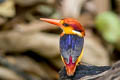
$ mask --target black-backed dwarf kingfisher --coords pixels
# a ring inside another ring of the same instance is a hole
[[[60,36],[60,49],[62,61],[63,61],[65,66],[66,70],[68,76],[73,76],[75,72],[76,68],[76,67],[80,61],[83,55],[83,51],[84,39],[85,33],[84,29],[80,23],[75,19],[71,18],[65,18],[60,20],[54,19],[40,18],[40,20],[42,20],[52,24],[54,24],[60,27],[63,31],[61,35]]]

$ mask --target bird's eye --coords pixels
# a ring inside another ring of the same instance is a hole
[[[66,27],[70,25],[66,23],[62,24]]]

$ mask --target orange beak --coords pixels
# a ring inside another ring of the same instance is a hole
[[[40,20],[53,24],[58,25],[56,26],[62,27],[62,25],[61,22],[60,24],[61,20],[53,19],[44,18],[40,18]]]

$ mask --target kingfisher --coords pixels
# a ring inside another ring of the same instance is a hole
[[[76,68],[79,62],[80,62],[83,55],[83,51],[84,41],[85,31],[81,24],[76,19],[72,18],[56,19],[40,18],[40,20],[53,24],[54,24],[60,27],[62,30],[63,31],[60,36],[60,51],[62,60],[65,66],[66,71],[68,76],[73,76],[75,74]]]

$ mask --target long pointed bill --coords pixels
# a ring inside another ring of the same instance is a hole
[[[40,20],[53,24],[58,25],[56,26],[61,26],[60,21],[62,20],[53,19],[41,18],[40,19]]]

